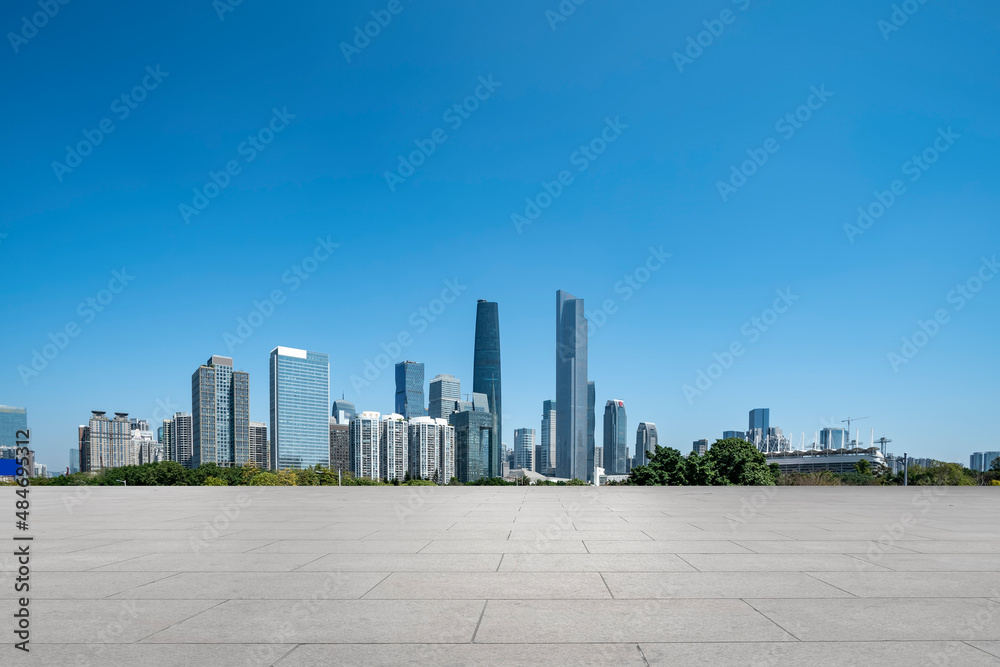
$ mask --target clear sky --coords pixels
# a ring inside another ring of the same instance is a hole
[[[640,421],[656,421],[662,442],[689,451],[692,440],[746,428],[749,408],[770,407],[771,423],[811,442],[815,431],[849,417],[871,417],[852,427],[894,439],[891,450],[967,462],[969,452],[1000,448],[996,426],[1000,284],[992,260],[1000,251],[998,5],[979,1],[909,3],[894,16],[892,2],[801,3],[749,0],[696,3],[565,1],[532,2],[243,2],[184,0],[168,3],[69,2],[45,18],[34,1],[17,0],[2,10],[6,137],[1,157],[0,276],[4,285],[0,403],[27,407],[38,460],[62,470],[90,410],[121,411],[152,420],[190,407],[190,375],[210,354],[230,355],[251,377],[251,418],[267,422],[267,359],[276,344],[330,353],[332,397],[344,393],[362,409],[389,411],[393,405],[393,373],[379,372],[368,386],[354,380],[403,332],[410,342],[395,358],[423,361],[428,376],[452,372],[471,391],[475,301],[483,298],[500,302],[505,430],[539,426],[542,400],[554,398],[554,307],[557,288],[585,299],[595,325],[590,348],[590,378],[596,382],[600,425],[606,399],[625,400],[630,434]],[[277,290],[280,303],[240,334],[239,324]]]

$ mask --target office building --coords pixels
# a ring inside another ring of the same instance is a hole
[[[406,420],[399,414],[390,414],[381,416],[379,447],[379,467],[381,479],[391,481],[395,480],[403,481],[408,470],[407,464],[408,456],[408,428]]]
[[[514,451],[515,467],[533,471],[535,470],[535,463],[534,459],[535,449],[535,430],[530,428],[515,429],[514,442]]]
[[[174,414],[170,427],[170,431],[172,443],[171,448],[175,458],[171,459],[187,467],[192,469],[193,449],[193,418],[190,413],[180,412]]]
[[[349,426],[350,422],[355,418],[357,414],[355,406],[352,402],[345,400],[342,396],[342,399],[338,399],[333,402],[332,412],[331,414],[336,424]]]
[[[457,402],[461,401],[461,391],[460,380],[449,374],[439,374],[430,381],[429,388],[429,400],[428,417],[447,419],[450,414],[455,411]]]
[[[329,467],[329,359],[327,354],[286,347],[276,347],[270,352],[269,375],[271,458],[277,469],[302,469],[317,465]]]
[[[546,470],[556,467],[556,402],[552,400],[544,400],[539,436],[540,444],[540,455],[538,459],[538,473],[547,474]]]
[[[848,434],[845,428],[823,428],[820,432],[819,450],[834,449],[842,449],[848,446],[847,438]],[[775,434],[780,436],[780,432]]]
[[[743,440],[748,440],[746,432],[740,431],[724,431],[722,438],[725,439],[729,439],[733,438]]]
[[[473,392],[485,395],[488,401],[489,411],[495,416],[494,432],[502,435],[502,396],[500,340],[498,304],[480,299],[477,303],[474,349]]]
[[[635,447],[633,455],[635,466],[644,465],[650,461],[655,452],[658,442],[658,436],[655,423],[649,422],[641,422],[637,429]]]
[[[18,431],[28,431],[26,409],[21,407],[6,406],[0,405],[0,447],[17,448],[17,441],[26,439],[24,437],[18,438]]]
[[[249,426],[249,462],[256,467],[263,469],[272,469],[270,458],[270,449],[267,436],[267,424],[263,422],[250,421]]]
[[[81,467],[84,472],[101,472],[106,469],[130,465],[132,448],[131,437],[131,427],[127,413],[115,413],[114,419],[108,419],[105,411],[92,411],[92,414],[84,430],[81,453]]]
[[[591,476],[588,453],[588,388],[587,371],[588,327],[584,312],[584,301],[560,289],[556,294],[556,477],[587,481]]]
[[[970,455],[970,460],[969,469],[975,471],[984,471],[983,460],[983,452],[977,452]]]
[[[616,399],[606,401],[604,416],[603,445],[603,466],[606,474],[613,475],[627,474],[628,470],[627,420],[624,402]]]
[[[154,438],[152,431],[146,430],[130,429],[130,442],[129,461],[128,465],[140,465],[157,462],[162,459],[159,455],[159,449],[158,444]]]
[[[1000,458],[1000,451],[987,451],[983,453],[983,471],[988,471],[992,469],[993,464],[996,459]]]
[[[192,418],[194,443],[191,466],[196,467],[208,463],[215,463],[221,466],[244,465],[250,461],[249,424],[249,381],[248,372],[234,371],[232,358],[217,355],[213,355],[192,374]]]
[[[350,423],[338,423],[336,418],[331,416],[329,422],[330,470],[346,472],[351,470],[350,447]]]
[[[380,413],[372,411],[363,411],[350,423],[349,438],[349,449],[350,469],[354,476],[359,478],[380,479],[381,473],[379,465],[380,459],[379,445],[380,441]]]
[[[424,400],[424,364],[411,361],[406,361],[395,364],[395,412],[402,415],[408,419],[427,415]]]
[[[131,430],[150,431],[148,421],[144,419],[132,418],[130,420],[130,426]]]
[[[494,477],[501,476],[502,465],[504,454],[503,445],[495,434],[493,415],[488,412],[467,411],[453,413],[449,418],[450,423],[455,429],[455,476],[463,483],[475,481],[483,477]]]
[[[70,448],[69,453],[68,466],[67,470],[68,474],[74,474],[80,472],[80,448]]]
[[[708,439],[702,439],[693,442],[693,447],[692,452],[700,456],[704,456],[707,452],[709,447]]]
[[[756,446],[760,449],[766,449],[766,445],[769,429],[769,408],[752,409],[749,413],[749,422],[747,434],[747,440]]]
[[[596,446],[596,387],[594,381],[588,381],[587,390],[587,446],[588,468],[589,480],[593,482],[593,472],[596,464],[603,464],[603,458],[598,459],[595,452]]]

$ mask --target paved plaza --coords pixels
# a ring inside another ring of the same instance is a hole
[[[1000,665],[1000,488],[917,488],[797,487],[761,488],[415,487],[247,487],[37,488],[31,490],[31,654],[13,650],[13,548],[0,557],[5,624],[2,665],[281,667],[332,665],[801,665]],[[12,544],[14,489],[7,490],[10,519],[3,527],[5,544]]]

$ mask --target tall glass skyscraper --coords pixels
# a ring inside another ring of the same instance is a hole
[[[233,359],[214,354],[208,361],[197,369],[192,376],[193,450],[191,465],[195,467],[209,463],[216,463],[223,466],[244,465],[250,461],[249,405],[249,376],[245,371],[233,371]]]
[[[427,416],[424,400],[424,364],[411,361],[405,361],[395,364],[395,412],[402,415],[407,419],[423,416]]]
[[[537,471],[545,475],[548,468],[555,468],[556,460],[556,402],[552,400],[544,400],[540,433],[540,456],[537,465]]]
[[[535,447],[535,430],[530,428],[514,429],[514,459],[515,465],[519,468],[535,471],[535,463],[534,459]]]
[[[603,465],[606,474],[613,475],[627,474],[627,420],[624,402],[616,399],[607,401],[604,416],[603,457]]]
[[[556,471],[558,477],[588,480],[592,474],[592,468],[588,472],[588,457],[592,462],[593,454],[588,454],[588,395],[587,364],[588,334],[583,301],[560,289],[556,294],[556,413],[557,417],[556,434]]]
[[[439,374],[429,383],[429,408],[428,413],[430,417],[447,419],[450,414],[455,411],[456,404],[461,400],[461,389],[460,380],[452,375],[446,374]]]
[[[502,418],[501,361],[498,303],[478,299],[477,306],[474,353],[473,392],[485,394],[488,400],[490,412],[495,416],[496,422],[494,431],[498,440],[502,440]]]
[[[593,474],[596,463],[603,465],[603,454],[599,457],[597,456],[596,445],[596,387],[594,381],[588,381],[587,386],[587,452],[589,481],[593,481]]]
[[[0,447],[17,447],[16,441],[19,439],[16,435],[18,431],[27,430],[28,428],[25,408],[0,405]]]
[[[455,430],[455,474],[462,483],[472,482],[484,477],[502,477],[501,465],[503,457],[502,446],[499,438],[495,437],[494,424],[494,414],[487,412],[466,411],[453,413],[449,417],[449,421]]]
[[[658,444],[658,435],[655,423],[649,422],[641,422],[638,426],[637,430],[634,457],[634,466],[644,465],[650,461],[655,451]]]
[[[769,428],[769,408],[752,409],[749,413],[749,423],[747,437],[748,441],[760,448],[766,448]]]
[[[318,464],[329,467],[329,360],[327,354],[285,347],[276,347],[270,352],[269,379],[272,460],[278,469],[301,469]]]

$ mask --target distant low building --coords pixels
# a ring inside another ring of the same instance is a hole
[[[809,473],[827,471],[838,473],[847,473],[856,472],[858,462],[865,459],[874,467],[885,467],[891,469],[878,447],[869,448],[841,449],[819,449],[772,452],[765,455],[768,463],[777,463],[782,473],[794,472],[799,473]]]
[[[692,452],[699,456],[703,456],[707,453],[709,446],[708,439],[702,439],[693,442],[693,447]]]

